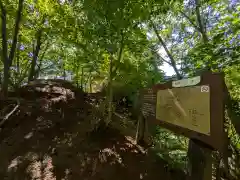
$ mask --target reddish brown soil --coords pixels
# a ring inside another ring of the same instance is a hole
[[[36,105],[36,99],[22,103],[19,113],[5,124],[0,133],[0,179],[7,180],[97,180],[116,180],[120,179],[131,180],[143,179],[152,180],[156,179],[161,180],[182,179],[179,175],[166,169],[164,163],[153,156],[143,151],[133,143],[131,139],[127,138],[119,132],[109,127],[108,129],[101,129],[93,131],[92,123],[94,116],[90,105],[86,104],[83,98],[54,104],[53,109],[39,108],[41,104]],[[64,111],[64,116],[58,111],[59,107]],[[34,104],[28,109],[29,104]]]

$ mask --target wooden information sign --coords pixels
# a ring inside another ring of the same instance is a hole
[[[190,87],[176,88],[164,90],[160,90],[157,92],[156,119],[178,126],[197,132],[207,135],[210,135],[210,90],[209,86],[193,86],[195,87]],[[204,87],[206,90],[205,92]]]
[[[203,75],[192,78],[168,82],[164,84],[158,84],[149,89],[144,90],[142,96],[142,113],[148,124],[157,124],[161,126],[190,138],[191,139],[195,139],[206,144],[209,148],[219,150],[221,151],[223,147],[224,135],[224,78],[223,74],[219,73],[206,72]]]

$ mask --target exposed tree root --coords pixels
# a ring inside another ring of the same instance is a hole
[[[8,114],[1,118],[0,116],[0,121],[1,119],[0,123],[0,127],[2,127],[5,122],[16,112],[17,112],[18,108],[19,110],[20,104],[19,100],[17,100],[17,104],[13,109],[13,110],[8,113]]]

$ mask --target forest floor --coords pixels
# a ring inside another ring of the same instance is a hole
[[[28,87],[17,93],[20,98],[20,105],[17,112],[8,119],[1,128],[0,135],[0,179],[7,180],[80,180],[109,180],[116,179],[135,180],[139,179],[152,180],[156,179],[171,180],[177,180],[184,179],[184,175],[176,170],[168,169],[166,163],[160,160],[143,148],[135,144],[132,138],[126,136],[110,126],[106,129],[98,128],[93,128],[98,119],[96,117],[94,108],[88,102],[83,94],[74,90],[75,97],[69,95],[72,91],[66,91],[66,86],[61,93],[56,87],[53,93],[52,89],[52,85],[50,93],[44,84],[44,91],[30,91]],[[15,99],[10,102],[1,103],[0,107],[2,111],[7,104],[14,103]],[[40,84],[31,86],[39,86]]]

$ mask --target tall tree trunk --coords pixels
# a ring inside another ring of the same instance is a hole
[[[203,43],[207,46],[207,44],[209,41],[209,39],[208,39],[204,24],[202,20],[202,17],[200,11],[200,4],[199,0],[195,0],[195,2],[196,8],[195,6],[196,15],[199,29],[198,27],[198,29],[201,34]],[[206,64],[207,65],[207,69],[210,70],[218,68],[215,66],[217,65],[213,65],[212,60],[211,58]]]
[[[92,77],[90,75],[89,82],[89,92],[92,93]]]
[[[182,77],[178,69],[177,70],[176,61],[175,62],[174,58],[168,49],[165,42],[164,41],[158,32],[158,31],[154,23],[152,22],[151,21],[152,26],[157,37],[159,41],[163,47],[168,56],[170,60],[170,63],[174,70],[176,74],[178,79],[181,79]]]
[[[63,75],[65,81],[66,79],[66,74],[65,63],[63,61]]]
[[[85,90],[87,93],[88,89],[87,86],[88,88],[87,84],[89,84],[91,78],[91,74],[92,70],[90,70],[88,78],[86,79],[85,86]]]
[[[195,23],[195,22],[191,20],[191,18],[182,11],[179,12],[190,22],[190,24],[201,34],[203,42],[206,43],[208,42],[208,39],[204,24],[203,23],[201,16],[200,9],[200,4],[199,0],[195,0],[195,10],[197,23]]]
[[[195,10],[197,23],[193,22],[185,13],[181,11],[180,13],[189,21],[191,25],[193,25],[194,28],[201,34],[203,43],[206,44],[209,42],[209,41],[206,30],[205,29],[204,22],[203,24],[202,17],[200,11],[200,2],[199,0],[195,0]],[[213,69],[213,67],[212,60],[208,61],[210,62],[207,62],[208,69]]]
[[[83,84],[84,72],[84,68],[82,66],[81,71],[81,84],[80,84],[82,91],[83,89]]]
[[[90,91],[91,94],[92,92],[92,79],[90,79],[89,85]]]
[[[120,48],[118,53],[118,57],[117,61],[118,63],[117,62],[115,68],[114,68],[112,73],[115,75],[118,69],[118,65],[119,65],[122,58],[123,58],[123,53],[124,55],[123,51],[124,53],[124,35],[122,31],[121,33],[121,39]]]
[[[7,96],[8,89],[9,71],[9,64],[8,55],[7,35],[6,22],[7,24],[6,17],[7,16],[5,8],[1,0],[0,0],[1,16],[2,24],[1,22],[2,28],[1,26],[2,32],[2,58],[4,66],[4,76],[2,89],[3,91],[3,95],[6,96]]]
[[[87,80],[84,84],[85,90],[86,93],[87,91]]]
[[[38,68],[36,73],[36,77],[38,77],[39,79],[40,75],[40,74],[42,66],[42,62],[46,52],[49,47],[50,41],[48,41],[43,51],[42,50],[42,54],[39,59],[39,63]]]
[[[17,88],[19,87],[20,83],[20,49],[21,45],[20,40],[21,42],[20,38],[20,34],[19,36],[19,40],[17,44],[16,57],[14,59],[14,64],[16,67],[16,71],[14,77],[15,78],[14,83],[14,87]]]
[[[77,65],[76,68],[75,73],[76,71],[76,80],[77,88],[79,88],[79,65]]]
[[[107,123],[107,125],[111,122],[113,114],[113,89],[112,85],[113,75],[112,77],[113,73],[113,56],[111,53],[110,58],[109,72],[108,85],[108,117],[106,125]]]
[[[203,22],[201,18],[200,8],[200,4],[199,0],[195,0],[195,3],[196,7],[195,7],[197,19],[199,29],[198,29],[200,32],[202,36],[203,42],[206,43],[208,42],[208,39],[205,29]]]
[[[31,81],[35,79],[36,75],[37,71],[36,73],[36,68],[38,56],[40,51],[42,42],[41,43],[42,33],[42,29],[41,29],[37,31],[36,37],[37,39],[36,46],[33,47],[33,55],[30,71],[28,81]]]
[[[20,58],[20,49],[21,45],[20,40],[21,42],[21,38],[19,35],[19,39],[17,51],[16,63],[17,73],[18,74],[17,77],[19,77],[20,73],[20,60],[19,62]]]
[[[2,75],[0,71],[0,91],[2,87]]]
[[[3,51],[4,69],[4,76],[3,91],[4,97],[7,97],[8,92],[8,88],[10,75],[10,68],[12,64],[12,62],[14,58],[15,53],[17,44],[17,40],[19,31],[20,23],[22,15],[23,5],[24,0],[19,0],[18,4],[17,17],[16,15],[15,25],[12,42],[9,55],[8,57],[7,52],[7,47],[8,49],[7,40],[7,35],[6,24],[7,26],[6,17],[6,10],[2,2],[2,0],[0,0],[0,6],[2,13],[1,12],[2,26],[2,45]]]
[[[113,114],[113,88],[112,84],[113,78],[113,55],[111,52],[110,59],[109,71],[108,86],[108,119],[107,124],[111,122]],[[121,60],[123,55],[124,49],[124,36],[122,32],[121,35],[121,40],[120,47],[118,55],[117,61],[119,64]],[[115,73],[117,70],[117,68],[115,68]]]
[[[9,57],[10,67],[12,64],[12,62],[15,54],[17,42],[18,35],[20,27],[20,24],[22,16],[23,4],[24,0],[19,0],[18,7],[18,8],[15,24],[14,35],[12,45],[10,51]]]

